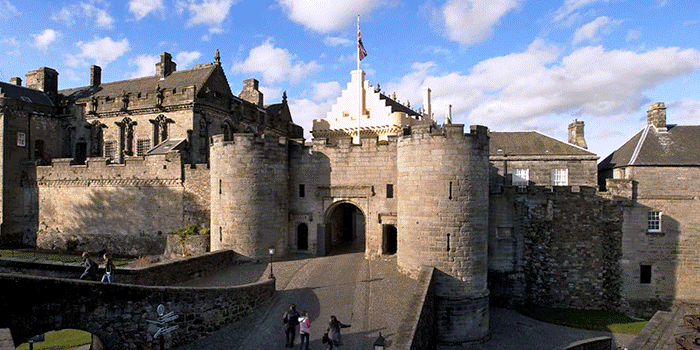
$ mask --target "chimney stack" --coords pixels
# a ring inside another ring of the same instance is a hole
[[[257,105],[257,106],[262,107],[263,105],[263,93],[259,91],[259,83],[256,79],[253,78],[244,80],[243,85],[243,89],[239,95],[240,98],[247,101]]]
[[[164,52],[160,54],[161,59],[160,62],[156,63],[156,75],[160,77],[160,78],[164,78],[176,71],[176,63],[172,61],[172,57],[170,53]]]
[[[34,71],[31,71],[26,74],[26,87],[36,89],[44,92],[53,100],[55,100],[57,96],[58,80],[58,72],[52,68],[42,67]]]
[[[11,78],[10,79],[10,83],[18,86],[22,86],[22,79],[18,77],[13,77]]]
[[[444,125],[445,124],[447,125],[452,124],[452,106],[453,105],[449,104],[446,112]]]
[[[432,120],[431,96],[431,89],[427,87],[423,89],[423,105],[424,113],[427,117],[427,120]]]
[[[578,146],[582,148],[587,149],[587,145],[584,136],[584,121],[577,121],[576,119],[568,126],[569,136],[569,143]]]
[[[658,102],[653,104],[648,108],[647,115],[647,124],[652,125],[658,130],[666,131],[666,108],[664,102]]]
[[[99,86],[101,83],[101,67],[100,67],[96,65],[92,65],[90,68],[90,86],[93,87]]]

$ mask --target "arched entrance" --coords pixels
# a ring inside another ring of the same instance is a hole
[[[306,223],[302,223],[297,226],[297,249],[300,250],[308,250],[308,227]]]
[[[396,226],[392,225],[383,225],[382,246],[382,254],[389,254],[389,255],[397,253],[397,231]]]
[[[342,202],[330,208],[327,216],[325,242],[327,254],[340,254],[358,252],[364,252],[365,248],[365,217],[361,210],[353,204],[346,202]]]

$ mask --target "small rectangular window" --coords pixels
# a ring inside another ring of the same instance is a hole
[[[386,198],[393,198],[394,196],[394,191],[393,184],[387,184],[386,187]]]
[[[648,232],[661,232],[661,217],[662,213],[659,211],[649,211],[648,214]]]
[[[299,197],[305,197],[305,186],[304,184],[300,184],[299,187]]]
[[[568,169],[552,169],[552,186],[568,186]]]
[[[25,147],[26,145],[26,134],[23,132],[18,132],[17,135],[17,146],[21,147]]]
[[[529,169],[527,169],[517,168],[513,170],[512,177],[512,185],[514,186],[521,187],[525,187],[528,185],[529,181]]]
[[[150,145],[151,140],[149,139],[141,139],[137,140],[137,156],[144,156],[151,146]]]
[[[117,159],[116,155],[117,151],[116,146],[116,142],[114,141],[105,141],[104,146],[104,156],[112,160]]]
[[[652,270],[652,266],[650,265],[640,265],[640,284],[650,284],[651,282]]]

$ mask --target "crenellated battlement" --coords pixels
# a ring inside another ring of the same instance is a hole
[[[260,148],[272,150],[285,150],[288,145],[288,141],[287,138],[273,135],[264,135],[262,136],[251,133],[235,133],[233,136],[233,140],[225,140],[223,134],[215,135],[213,136],[212,151],[216,153],[219,149],[226,148],[236,148],[248,151],[251,148]]]
[[[367,152],[385,150],[388,148],[395,148],[398,141],[398,136],[390,135],[387,140],[380,140],[377,136],[369,137],[363,137],[361,144],[352,144],[352,137],[346,137],[334,139],[332,141],[327,138],[314,138],[312,141],[314,150],[318,151],[329,150],[348,150],[351,152],[356,150],[360,150],[363,152]]]
[[[160,180],[173,180],[166,183],[178,182],[182,179],[181,158],[178,152],[172,152],[167,154],[153,155],[149,156],[125,157],[125,164],[109,164],[109,158],[101,157],[91,157],[83,164],[77,165],[73,164],[74,159],[68,158],[54,159],[49,166],[36,166],[36,175],[39,186],[49,186],[53,183],[60,183],[68,186],[70,182],[75,182],[75,186],[93,186],[97,184],[112,185],[117,186],[127,180],[128,184],[140,184],[144,181],[155,184],[161,184]],[[149,180],[159,180],[155,182]]]
[[[488,147],[489,139],[487,127],[479,125],[471,125],[469,133],[464,133],[464,124],[446,124],[442,126],[428,125],[420,125],[412,126],[407,134],[399,138],[404,142],[411,141],[414,143],[423,140],[433,140],[441,137],[447,140],[456,140],[460,138],[466,139],[471,139],[475,146],[480,149]]]

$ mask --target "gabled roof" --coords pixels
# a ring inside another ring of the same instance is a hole
[[[489,156],[494,156],[505,155],[512,156],[550,156],[559,155],[596,157],[594,153],[580,147],[560,141],[536,131],[519,131],[515,132],[490,132]]]
[[[8,98],[17,100],[21,100],[28,103],[32,103],[50,106],[55,106],[47,94],[39,90],[8,83],[0,82],[0,98]]]
[[[619,148],[603,160],[598,166],[599,170],[628,166],[696,166],[700,165],[700,125],[685,126],[675,125],[667,125],[667,131],[657,130],[653,125],[649,125],[639,132]]]
[[[380,94],[380,99],[384,100],[389,107],[390,107],[392,112],[401,112],[405,113],[410,116],[419,116],[419,114],[415,111],[407,107],[385,95],[381,93]]]
[[[147,92],[154,91],[159,86],[164,89],[181,88],[194,85],[198,92],[209,78],[218,65],[212,63],[198,65],[191,69],[180,71],[176,71],[164,78],[156,75],[101,84],[95,87],[84,87],[62,90],[59,93],[67,96],[69,100],[75,100],[87,97],[117,96],[123,92]]]

